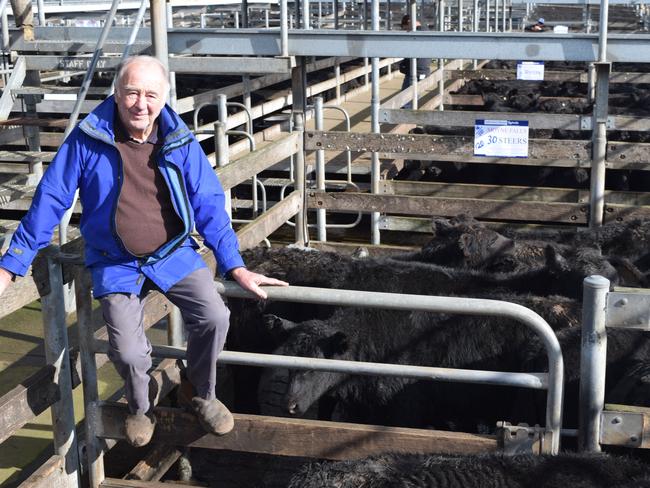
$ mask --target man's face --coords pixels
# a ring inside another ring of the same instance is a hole
[[[127,67],[119,84],[116,88],[115,97],[120,118],[124,126],[131,137],[142,140],[147,138],[154,122],[164,107],[168,86],[163,74],[157,65],[145,62],[134,62]]]

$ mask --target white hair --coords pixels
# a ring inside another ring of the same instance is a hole
[[[156,57],[145,55],[139,55],[135,56],[130,56],[119,65],[115,79],[115,90],[118,91],[121,87],[122,80],[129,66],[135,63],[141,63],[152,64],[156,66],[160,69],[162,77],[166,87],[166,92],[169,92],[169,72],[167,67]]]

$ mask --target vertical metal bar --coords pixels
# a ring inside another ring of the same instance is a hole
[[[4,6],[1,11],[2,44],[3,45],[2,52],[2,69],[4,70],[8,69],[9,44],[10,40],[9,36],[8,17],[6,6],[7,4],[7,0],[4,1]],[[7,83],[8,77],[6,73],[3,73],[2,77],[5,87]]]
[[[42,0],[37,0],[38,15],[39,23],[40,26],[45,26],[46,24],[44,8],[44,1]]]
[[[494,32],[499,32],[499,0],[494,0]]]
[[[84,266],[77,266],[75,272],[77,315],[77,323],[84,404],[84,412],[89,412],[89,404],[99,400],[97,381],[97,374],[96,359],[94,351],[94,326],[92,318],[92,298],[91,294],[92,284],[90,272]],[[91,488],[98,488],[104,479],[104,472],[103,453],[100,443],[94,433],[93,424],[86,413],[85,433],[86,437],[86,455],[90,484]]]
[[[438,93],[440,97],[440,102],[438,106],[439,111],[444,111],[444,96],[445,92],[444,79],[444,59],[440,58],[438,61],[438,69],[440,76],[438,84]],[[445,14],[444,16],[445,5],[444,0],[439,0],[439,30],[443,33],[445,29],[444,20]]]
[[[169,74],[169,103],[172,108],[176,110],[177,102],[176,83],[176,79],[175,72],[170,71]],[[167,0],[166,9],[166,13],[167,29],[173,29],[173,14],[172,5],[169,0]],[[174,56],[170,54],[169,56]]]
[[[325,191],[325,157],[324,150],[316,150],[316,185],[318,190]],[[325,209],[317,209],[317,233],[319,241],[326,242],[327,238],[326,223],[326,213]],[[315,128],[318,132],[324,130],[323,117],[323,98],[319,96],[314,98],[315,115]]]
[[[234,28],[238,29],[240,25],[240,18],[239,11],[234,11]]]
[[[368,20],[368,0],[363,0],[363,27],[364,31],[369,29]]]
[[[336,84],[335,89],[336,101],[337,105],[341,105],[341,74],[340,59],[336,58],[334,69],[335,75]]]
[[[380,81],[379,76],[379,58],[373,57],[371,61],[372,65],[371,108],[371,124],[373,133],[380,133],[379,114],[380,97],[379,86]],[[371,193],[375,194],[379,194],[380,172],[380,164],[378,152],[371,152]],[[379,228],[380,212],[371,212],[371,242],[376,245],[380,244],[380,230]],[[371,8],[372,30],[379,31],[379,0],[372,0]],[[412,16],[411,21],[413,27],[416,23],[416,19]]]
[[[185,343],[184,332],[183,334],[184,328],[182,316],[179,308],[173,305],[168,315],[167,333],[168,345],[177,346],[181,347]]]
[[[602,225],[604,216],[605,195],[606,151],[607,142],[606,127],[608,115],[608,95],[610,63],[601,62],[595,63],[596,73],[596,96],[594,108],[594,128],[592,136],[592,162],[590,184],[590,206],[589,223],[591,227]]]
[[[304,133],[304,114],[306,103],[306,66],[304,57],[301,56],[296,59],[297,65],[292,70],[292,94],[294,130],[300,133]],[[308,241],[309,237],[307,234],[306,221],[306,216],[307,210],[304,203],[305,185],[305,157],[303,143],[300,137],[299,147],[295,155],[295,189],[303,195],[303,203],[301,211],[295,217],[295,236],[296,244],[303,245]]]
[[[334,29],[337,30],[339,29],[339,0],[334,0]]]
[[[77,487],[79,462],[76,436],[69,351],[67,332],[64,293],[64,287],[61,266],[56,260],[55,256],[58,248],[51,247],[46,253],[47,266],[49,281],[50,293],[42,298],[42,313],[44,328],[44,343],[46,363],[54,366],[55,370],[54,381],[60,392],[60,400],[51,406],[54,446],[54,453],[65,458],[65,466],[67,477],[66,486],[70,488]]]
[[[267,28],[267,30],[270,26],[269,9],[267,7],[264,11],[265,28]]]
[[[601,413],[604,407],[607,339],[606,332],[606,300],[610,282],[602,276],[588,276],[583,283],[583,316],[581,346],[580,388],[579,400],[580,410],[578,438],[579,450],[595,452],[600,451],[600,423]]]
[[[461,32],[463,31],[464,16],[463,13],[463,0],[458,0],[458,31]]]
[[[587,97],[589,102],[592,103],[595,101],[596,93],[596,69],[594,63],[589,63],[588,67],[587,90]]]
[[[506,0],[502,0],[502,31],[506,33],[507,19],[507,9]]]
[[[490,13],[491,9],[490,0],[486,0],[486,9],[485,28],[485,32],[489,32],[491,31],[490,20]]]
[[[241,20],[242,24],[241,24],[243,28],[248,28],[249,26],[248,4],[248,0],[242,0],[241,9]]]
[[[473,0],[473,7],[472,30],[474,32],[479,32],[479,18],[480,14],[479,7],[479,0]],[[474,58],[473,63],[473,69],[476,70],[478,66],[478,60]]]
[[[281,50],[281,56],[286,57],[288,56],[288,13],[287,0],[280,0],[280,16]]]
[[[322,28],[322,4],[321,0],[319,0],[318,3],[318,27],[319,29]]]
[[[386,29],[390,31],[391,29],[392,31],[392,4],[391,0],[387,0],[386,5]],[[390,69],[390,64],[389,66],[389,71]]]
[[[413,110],[418,110],[418,85],[417,62],[417,58],[414,57],[409,60],[410,64],[410,73],[411,81],[412,99],[411,106]],[[417,17],[416,0],[410,0],[409,5],[409,13],[411,21],[410,31],[414,33],[417,29]]]
[[[306,30],[311,29],[310,14],[310,0],[302,0],[302,28]]]
[[[168,67],[168,56],[167,25],[165,0],[150,0],[151,34],[152,39],[153,55],[161,61],[165,67]]]
[[[216,166],[220,168],[226,166],[229,162],[229,149],[228,136],[226,132],[226,124],[218,121],[214,123],[215,151]],[[225,190],[225,209],[231,219],[232,217],[232,209],[231,190]]]

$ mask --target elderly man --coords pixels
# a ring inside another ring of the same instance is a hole
[[[232,414],[215,397],[216,359],[224,344],[229,323],[229,311],[214,287],[212,275],[196,250],[199,246],[190,235],[194,225],[216,257],[219,271],[263,299],[266,295],[259,285],[287,285],[283,282],[247,270],[240,255],[237,240],[224,207],[224,192],[200,145],[180,118],[165,102],[169,87],[167,69],[156,59],[145,55],[126,59],[117,74],[115,95],[105,100],[76,127],[60,148],[37,189],[30,209],[18,228],[5,255],[0,260],[0,295],[16,275],[24,276],[39,249],[49,244],[53,230],[73,201],[75,190],[79,189],[83,211],[80,228],[85,241],[85,262],[92,274],[94,296],[99,299],[109,334],[110,357],[125,382],[129,411],[125,426],[126,439],[135,446],[147,445],[156,425],[148,394],[151,345],[145,335],[143,324],[143,299],[150,290],[159,290],[181,310],[187,332],[187,378],[179,390],[179,400],[196,415],[206,431],[219,435],[229,432],[234,426]]]

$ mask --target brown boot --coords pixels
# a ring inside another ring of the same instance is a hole
[[[186,378],[182,378],[181,383],[177,391],[177,401],[180,407],[187,411],[195,414],[199,422],[205,431],[217,435],[224,435],[230,432],[234,426],[234,419],[232,414],[224,404],[217,399],[211,400],[206,400],[196,395],[196,392],[192,384]]]
[[[217,399],[211,400],[206,400],[197,396],[192,398],[192,404],[193,410],[199,422],[206,432],[221,436],[230,432],[234,427],[234,419],[232,414],[224,404]]]
[[[155,417],[152,412],[145,414],[129,414],[126,419],[124,426],[126,439],[133,447],[139,447],[147,445],[150,441],[154,432],[156,421]]]

